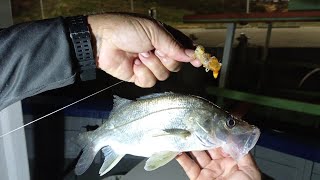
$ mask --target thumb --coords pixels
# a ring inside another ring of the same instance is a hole
[[[156,33],[152,33],[155,37],[151,37],[151,41],[154,47],[163,54],[163,55],[175,60],[183,62],[189,62],[193,60],[194,60],[194,50],[190,49],[185,49],[184,46],[191,47],[192,41],[185,35],[181,32],[167,25],[158,24],[158,29],[157,27]],[[178,36],[178,39],[174,38]]]
[[[257,167],[257,166],[254,160],[253,159],[251,154],[249,153],[247,154],[238,161],[238,165],[239,167],[244,166]]]
[[[252,157],[250,153],[249,153],[243,157],[243,158],[238,161],[238,165],[239,169],[240,170],[247,174],[250,178],[250,179],[261,180],[261,174],[258,167]]]

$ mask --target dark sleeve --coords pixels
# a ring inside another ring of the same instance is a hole
[[[21,24],[9,27],[0,31],[0,110],[15,102],[45,91],[65,86],[74,83],[76,78],[76,71],[71,57],[72,57],[71,51],[68,40],[68,34],[63,23],[63,18],[56,18],[54,19],[44,20]]]

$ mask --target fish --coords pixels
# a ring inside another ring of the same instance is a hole
[[[81,156],[75,168],[75,175],[81,175],[86,171],[94,160],[96,154],[101,150],[105,158],[99,172],[101,176],[110,171],[124,156],[128,154],[136,156],[148,157],[144,169],[147,171],[151,171],[163,166],[172,160],[179,154],[183,152],[208,150],[220,147],[233,158],[238,160],[250,151],[255,145],[260,135],[260,131],[257,127],[250,125],[246,122],[233,116],[213,103],[199,96],[169,92],[157,93],[143,96],[134,100],[125,99],[115,95],[113,108],[107,120],[98,129],[80,134],[78,138],[78,143],[83,148]]]
[[[213,72],[213,77],[216,79],[218,77],[220,69],[221,69],[222,65],[215,56],[211,56],[211,54],[205,52],[205,48],[203,46],[199,45],[198,45],[195,50],[194,57],[199,60],[207,72],[210,70]]]

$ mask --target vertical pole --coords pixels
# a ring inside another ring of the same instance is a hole
[[[24,129],[21,130],[0,139],[0,179],[11,180],[30,180],[30,176],[26,143]],[[18,102],[0,111],[0,134],[3,134],[17,127],[23,125],[23,118],[22,113],[21,102]],[[0,28],[4,28],[9,26],[13,24],[13,21],[11,9],[11,0],[0,0]]]
[[[236,23],[231,23],[227,24],[227,29],[225,42],[224,46],[222,62],[222,66],[220,74],[219,84],[219,88],[225,88],[227,84],[228,76],[228,70],[230,63],[232,55],[232,49],[235,32],[236,27]],[[223,101],[222,97],[218,97],[217,102],[218,105],[222,105]]]
[[[223,13],[225,10],[225,0],[223,0]]]
[[[229,23],[227,26],[226,38],[225,41],[223,53],[222,64],[221,72],[219,82],[219,86],[220,88],[224,88],[226,86],[228,75],[228,68],[231,60],[232,52],[232,48],[234,37],[236,27],[236,23]]]
[[[27,151],[25,133],[24,128],[0,139],[0,169],[1,179],[12,180],[30,180],[29,168]],[[15,128],[19,127],[23,125],[23,119],[22,112],[21,103],[20,101],[0,111],[0,134],[3,134]]]
[[[270,23],[272,22],[268,23],[267,33],[266,35],[265,44],[263,49],[262,60],[261,58],[262,64],[262,65],[260,73],[260,78],[258,84],[258,90],[263,90],[263,85],[265,81],[266,73],[266,69],[265,65],[267,60],[268,54],[270,43],[272,28],[272,23]]]
[[[246,3],[246,12],[247,14],[250,13],[250,0],[247,0]]]
[[[45,20],[44,9],[43,4],[43,0],[40,0],[41,16],[43,20],[44,18]]]
[[[134,12],[134,4],[133,0],[130,0],[131,4],[131,12]]]
[[[11,9],[11,1],[9,0],[1,0],[0,3],[0,28],[4,28],[12,25],[13,23],[13,21]]]
[[[263,58],[262,61],[265,62],[267,58],[268,54],[269,47],[270,43],[272,28],[272,23],[270,22],[269,24],[268,22],[267,31],[265,43],[263,54]]]

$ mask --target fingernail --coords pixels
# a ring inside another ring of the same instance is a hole
[[[164,57],[165,56],[164,53],[158,50],[155,50],[155,54],[160,57]]]
[[[186,49],[185,52],[185,54],[191,58],[194,58],[194,52],[195,54],[194,50],[190,49]]]
[[[150,54],[149,52],[142,52],[144,53],[140,53],[143,57],[147,58],[151,55]]]
[[[196,67],[198,67],[202,66],[202,64],[199,60],[195,59],[196,60],[191,61],[191,64]]]
[[[135,65],[140,65],[142,62],[138,59],[137,58],[134,62]]]

